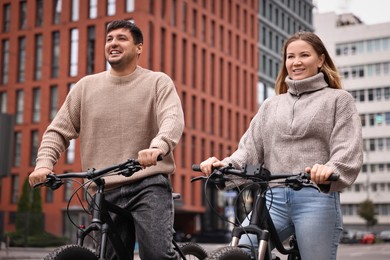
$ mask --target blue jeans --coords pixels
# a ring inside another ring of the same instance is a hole
[[[334,260],[337,256],[337,250],[342,230],[342,215],[340,205],[339,192],[325,193],[321,193],[317,190],[310,187],[306,187],[296,191],[288,187],[276,187],[267,192],[267,201],[268,209],[271,205],[270,211],[271,217],[281,240],[284,241],[295,233],[302,260]],[[251,244],[247,235],[243,235],[239,244]],[[257,239],[255,235],[250,235],[250,239],[254,245],[258,245]],[[249,224],[248,218],[244,218],[243,227]]]
[[[125,185],[112,191],[106,192],[106,200],[111,202],[131,212],[132,218],[128,219],[112,215],[114,223],[117,225],[119,234],[132,253],[136,237],[139,244],[139,255],[141,259],[177,259],[176,253],[173,249],[172,243],[173,233],[173,208],[172,189],[168,178],[161,174]],[[108,240],[107,247],[107,259],[117,259],[110,242]]]

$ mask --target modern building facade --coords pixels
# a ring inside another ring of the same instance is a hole
[[[314,6],[311,0],[259,0],[258,26],[259,28],[258,50],[259,48],[258,56],[259,63],[258,72],[259,80],[258,84],[259,104],[268,97],[274,95],[274,83],[278,73],[282,60],[281,56],[283,45],[285,40],[294,33],[301,30],[310,31],[314,31],[313,24],[313,10]]]
[[[364,145],[364,163],[360,173],[354,185],[342,193],[341,200],[344,217],[344,226],[352,228],[365,229],[365,222],[358,214],[359,204],[368,199],[374,203],[378,222],[372,229],[376,231],[390,228],[390,33],[389,29],[390,23],[384,23],[368,25],[351,13],[337,15],[335,12],[314,15],[314,25],[316,33],[322,38],[334,60],[342,76],[345,89],[349,91],[355,99],[357,108],[361,117]]]
[[[18,204],[24,182],[34,167],[37,151],[42,135],[64,100],[70,88],[83,76],[108,69],[104,56],[105,32],[106,24],[115,19],[133,20],[144,32],[144,48],[139,64],[143,67],[167,73],[173,79],[182,102],[185,115],[186,125],[182,138],[175,151],[176,171],[172,178],[173,190],[182,194],[182,199],[176,203],[176,229],[185,233],[191,233],[223,225],[222,221],[209,212],[206,206],[202,183],[191,183],[189,179],[200,174],[191,170],[191,165],[213,155],[222,158],[234,149],[257,109],[257,76],[258,0],[214,0],[106,0],[3,0],[0,4],[0,110],[2,147],[0,154],[4,155],[0,175],[0,234],[14,230]],[[67,219],[67,202],[77,185],[68,184],[53,192],[48,189],[41,190],[46,231],[74,238],[72,226]],[[78,142],[73,141],[54,169],[59,173],[80,170]],[[87,218],[76,200],[70,204],[70,213],[75,223],[84,224]],[[210,198],[219,203],[221,209],[227,199],[223,192],[209,191]]]

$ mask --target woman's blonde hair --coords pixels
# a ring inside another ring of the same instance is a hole
[[[282,94],[287,92],[287,86],[285,82],[285,79],[288,75],[287,69],[285,65],[286,59],[286,51],[289,44],[297,40],[302,40],[306,42],[312,46],[316,52],[319,57],[324,53],[325,58],[324,62],[322,66],[319,70],[323,73],[326,81],[331,88],[340,89],[342,88],[340,75],[321,39],[315,34],[312,32],[301,31],[296,33],[286,40],[283,47],[283,60],[281,64],[279,72],[275,84],[275,94]]]

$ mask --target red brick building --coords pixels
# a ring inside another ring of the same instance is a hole
[[[15,215],[24,180],[33,169],[37,150],[42,134],[63,102],[71,86],[83,76],[108,69],[104,56],[105,30],[107,23],[115,19],[133,20],[142,30],[144,35],[144,50],[140,59],[140,66],[167,73],[174,81],[182,101],[186,123],[185,131],[175,151],[177,168],[172,180],[174,191],[182,193],[182,200],[176,204],[176,228],[190,234],[203,229],[218,228],[222,225],[207,210],[202,183],[191,183],[190,178],[199,174],[191,171],[191,165],[213,155],[222,158],[233,151],[257,109],[257,15],[258,1],[252,0],[160,0],[49,0],[2,0],[0,8],[0,108],[2,136],[4,146],[0,148],[4,164],[11,163],[10,172],[5,166],[0,168],[0,234],[15,229]],[[66,214],[67,201],[73,188],[70,183],[53,192],[45,188],[41,190],[46,230],[57,235],[73,235]],[[55,168],[56,172],[80,171],[79,147],[77,141],[72,143]],[[71,206],[72,217],[86,221],[76,200]],[[210,195],[216,202],[222,196],[220,192],[212,191]],[[13,118],[13,125],[3,118]],[[11,126],[11,135],[5,128]]]

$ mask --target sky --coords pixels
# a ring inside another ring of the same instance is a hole
[[[313,0],[313,3],[318,7],[314,9],[314,12],[322,13],[326,12],[330,12],[334,11],[336,14],[345,13],[352,13],[356,16],[366,24],[374,24],[379,23],[390,22],[390,0]]]

